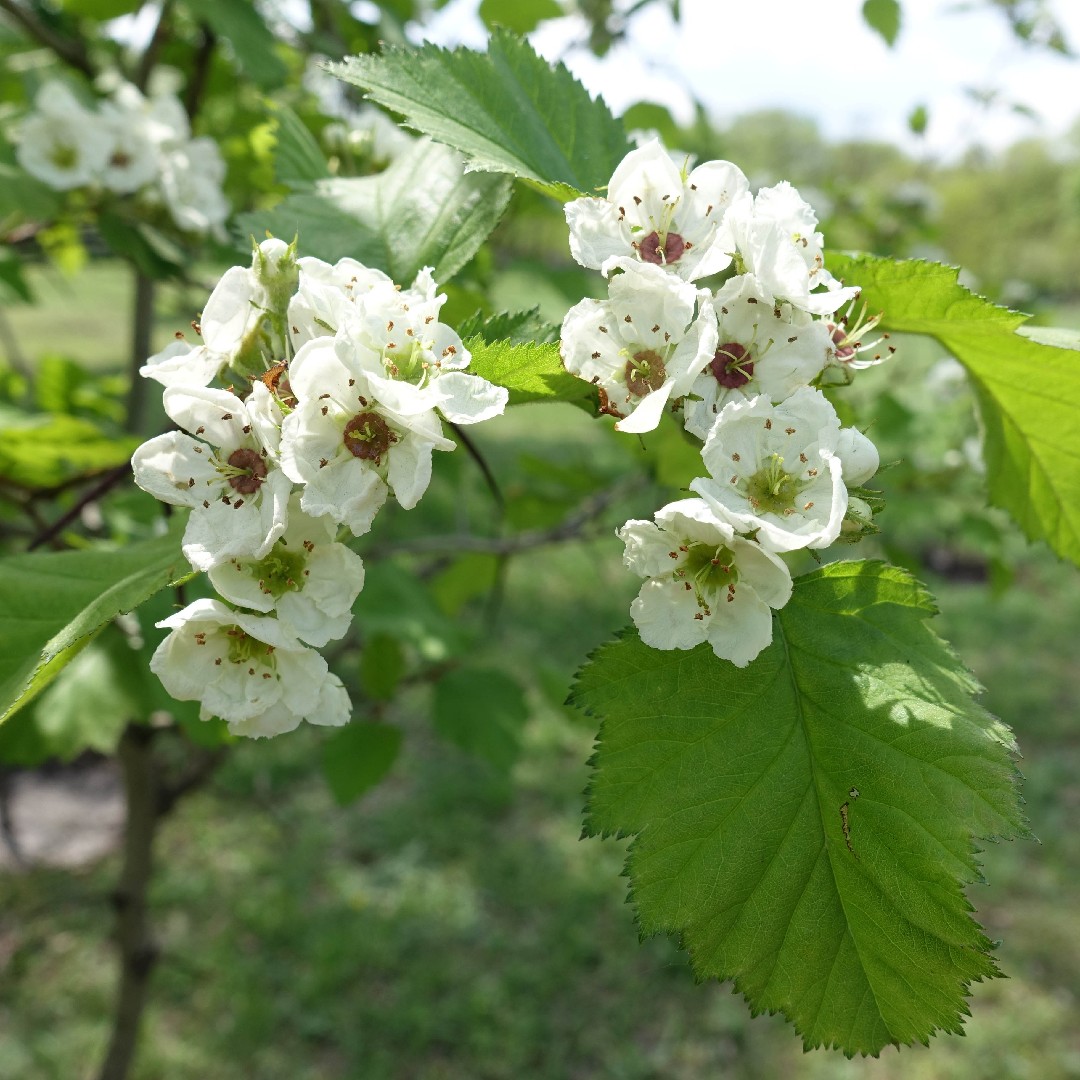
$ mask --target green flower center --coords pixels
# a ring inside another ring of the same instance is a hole
[[[795,501],[800,491],[800,483],[798,479],[784,470],[784,460],[781,455],[774,453],[769,456],[768,463],[746,480],[746,495],[755,510],[779,514],[789,513],[795,509]]]
[[[247,665],[250,671],[257,667],[275,668],[274,647],[252,637],[235,624],[223,629],[229,639],[228,648],[229,663]]]
[[[78,155],[76,150],[73,146],[64,144],[55,144],[49,154],[50,159],[57,168],[67,170],[74,168],[78,161]]]
[[[730,585],[735,585],[740,577],[734,564],[735,556],[731,549],[723,545],[715,546],[700,542],[695,542],[688,545],[685,560],[680,577],[693,583],[698,594],[707,594],[726,589]]]
[[[265,558],[247,565],[247,571],[258,583],[261,591],[278,600],[288,591],[299,591],[302,587],[306,564],[306,558],[300,552],[287,550],[279,542]]]

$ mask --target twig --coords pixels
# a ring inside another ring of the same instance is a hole
[[[0,9],[6,12],[33,38],[56,54],[60,59],[92,80],[97,77],[98,71],[90,60],[83,42],[63,37],[46,24],[42,22],[31,12],[24,9],[14,0],[0,0]]]
[[[498,483],[486,459],[470,436],[464,431],[460,425],[449,421],[448,424],[479,468],[498,508],[500,519],[505,511],[505,500]]]
[[[28,546],[27,550],[32,551],[52,540],[80,515],[85,507],[98,499],[130,474],[131,466],[128,461],[109,472],[96,484],[81,495],[74,505],[59,518],[37,534]]]
[[[169,29],[168,24],[172,4],[170,0],[163,0],[154,32],[147,46],[140,59],[133,78],[134,85],[141,91],[145,91],[150,76],[168,36]]]
[[[138,432],[141,428],[145,413],[146,389],[145,381],[139,371],[151,354],[154,313],[155,282],[136,267],[135,273],[134,304],[130,369],[131,382],[128,389],[126,428],[130,432]]]
[[[201,28],[202,37],[192,64],[192,74],[189,80],[184,101],[185,110],[190,120],[194,118],[200,107],[209,76],[211,58],[217,39],[209,27],[203,24]]]

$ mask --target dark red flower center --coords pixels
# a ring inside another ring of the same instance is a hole
[[[720,385],[726,388],[738,388],[747,384],[753,375],[754,363],[750,353],[742,344],[735,342],[721,344],[709,365],[709,369]]]
[[[242,448],[233,451],[227,460],[229,466],[238,470],[242,470],[241,474],[229,477],[228,484],[238,492],[246,495],[256,493],[267,474],[266,464],[261,455],[253,449]]]
[[[343,441],[345,446],[352,455],[361,459],[373,461],[377,464],[393,443],[397,441],[397,437],[380,415],[372,411],[358,413],[346,423],[343,433]]]
[[[654,350],[642,350],[634,355],[626,364],[625,373],[626,384],[631,394],[641,397],[661,387],[666,379],[666,371],[662,358]]]
[[[679,233],[669,232],[665,236],[662,247],[658,232],[654,231],[640,242],[638,250],[643,261],[658,265],[664,265],[677,262],[684,252],[687,245]]]

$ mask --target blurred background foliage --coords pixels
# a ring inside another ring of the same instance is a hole
[[[360,635],[333,658],[363,721],[338,734],[306,729],[269,742],[233,745],[217,772],[162,825],[151,903],[162,949],[134,1077],[203,1080],[602,1078],[626,1080],[777,1076],[1016,1080],[1080,1078],[1080,916],[1067,901],[1080,884],[1080,843],[1070,821],[1080,807],[1080,748],[1074,716],[1080,701],[1080,598],[1073,570],[1025,543],[1004,515],[986,507],[973,403],[961,371],[930,340],[903,341],[893,362],[865,373],[839,403],[847,421],[869,426],[885,463],[883,534],[854,553],[911,566],[941,600],[938,628],[987,686],[985,705],[1014,725],[1023,751],[1027,808],[1042,845],[992,846],[984,855],[990,888],[971,892],[1010,979],[976,988],[968,1035],[862,1063],[801,1049],[779,1018],[752,1018],[727,986],[696,986],[673,942],[637,942],[620,868],[624,845],[578,840],[593,728],[561,705],[580,660],[624,624],[638,582],[622,570],[613,529],[629,516],[648,516],[684,482],[685,444],[664,428],[642,446],[566,405],[515,408],[473,437],[501,492],[501,502],[466,453],[441,458],[429,498],[407,515],[392,506],[361,545],[370,579],[356,611]],[[630,108],[626,122],[696,156],[735,160],[757,186],[788,178],[818,208],[830,247],[955,262],[975,290],[1034,313],[1036,323],[1080,327],[1080,131],[942,162],[880,142],[827,140],[813,118],[769,109],[718,124],[702,109],[689,127],[652,101]],[[19,552],[131,449],[126,433],[134,252],[31,185],[15,191],[12,146],[0,143],[0,526],[5,552]],[[13,795],[30,775],[64,779],[110,755],[135,699],[131,658],[103,636],[39,701],[0,732],[2,828],[9,851],[0,872],[0,1077],[90,1077],[106,1042],[114,981],[109,934],[115,851],[70,870],[16,860],[21,828]],[[202,81],[195,128],[218,137],[229,165],[227,191],[237,212],[273,207],[288,191],[276,152],[284,108],[301,121],[341,177],[379,172],[396,153],[393,132],[312,65],[311,55],[335,58],[409,40],[435,6],[412,0],[362,4],[171,0],[157,58]],[[532,308],[554,323],[595,284],[569,257],[561,207],[520,186],[495,234],[449,286],[444,320]],[[74,43],[65,68],[76,81],[112,65],[139,65],[110,20],[140,11],[137,0],[0,0],[0,130],[18,117],[43,79],[62,70],[50,41]],[[246,257],[249,238],[236,230],[228,239],[165,255],[155,267],[154,350],[191,322],[221,269]],[[121,489],[86,509],[55,538],[66,547],[145,534],[158,510],[142,493]],[[603,56],[646,3],[582,0],[581,42]],[[1046,5],[995,1],[1021,40],[1065,54],[1070,48]],[[565,11],[557,0],[483,0],[480,16],[523,32]],[[491,541],[527,529],[543,541],[508,559]],[[174,709],[184,732],[213,743],[219,734]],[[139,613],[146,639],[171,600]],[[159,431],[165,418],[150,405],[138,427]]]

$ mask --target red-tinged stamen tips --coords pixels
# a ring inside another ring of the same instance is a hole
[[[228,480],[229,485],[241,494],[251,494],[256,493],[267,474],[266,463],[257,451],[245,448],[241,448],[233,451],[227,460],[228,465],[233,469],[240,470],[239,475],[230,476]]]
[[[665,265],[679,261],[685,250],[686,244],[681,235],[673,232],[668,232],[664,239],[662,247],[659,235],[655,230],[641,241],[638,248],[641,259],[645,262],[657,265]]]
[[[654,350],[644,350],[637,353],[627,362],[625,370],[625,382],[631,394],[642,397],[662,386],[666,377],[666,371],[662,358]]]
[[[735,342],[721,344],[709,365],[709,369],[719,384],[726,388],[738,388],[747,384],[753,375],[754,362],[750,353],[743,345]]]
[[[380,415],[374,412],[364,412],[356,415],[348,421],[343,432],[343,442],[347,450],[354,456],[361,459],[373,461],[377,464],[397,438]]]

